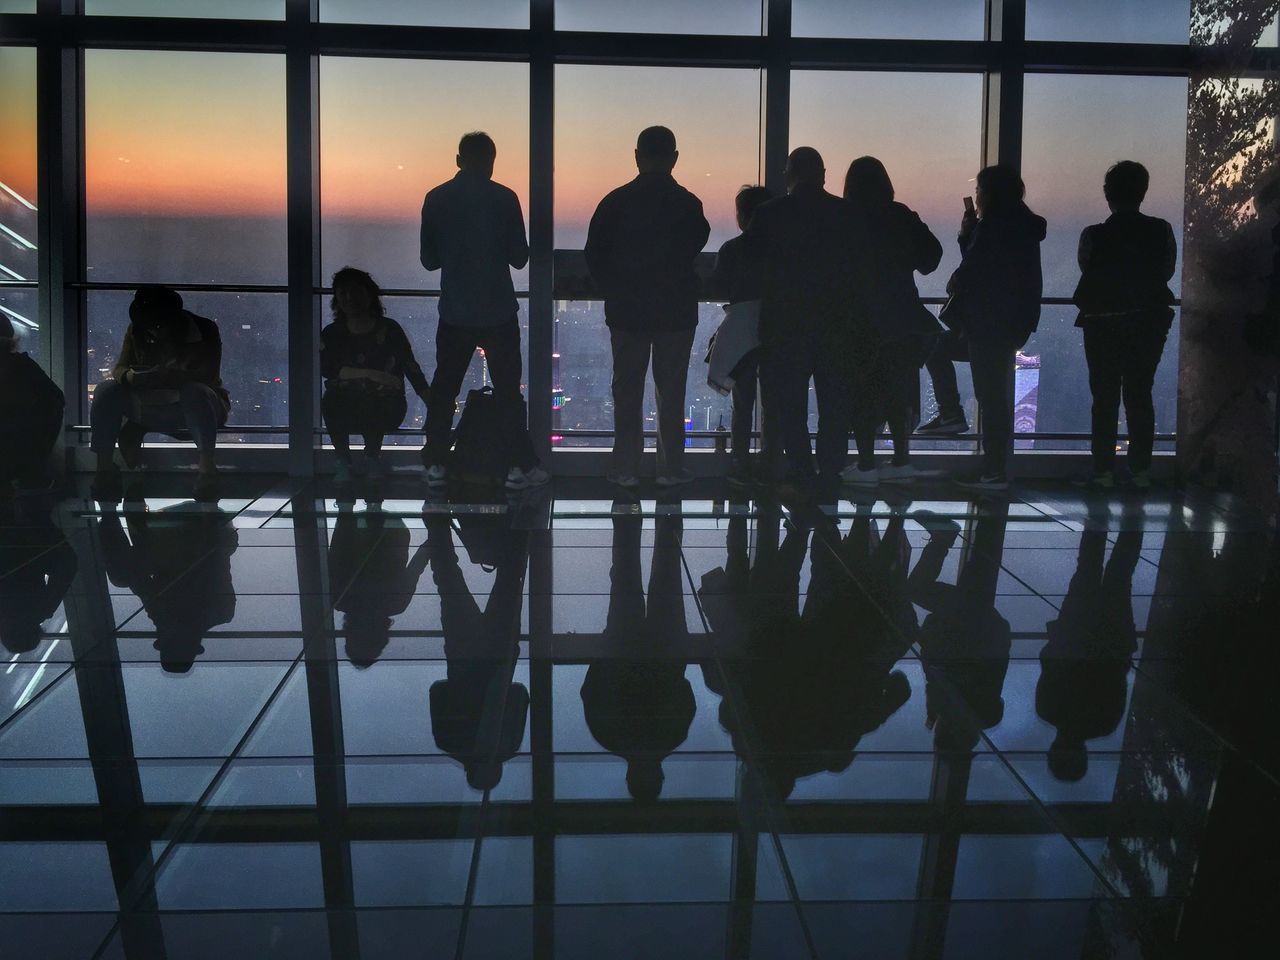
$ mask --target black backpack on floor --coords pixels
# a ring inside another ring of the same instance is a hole
[[[490,385],[468,392],[464,407],[454,430],[453,443],[450,464],[452,472],[461,479],[471,482],[488,483],[503,483],[513,453],[507,446],[504,436],[502,411]]]

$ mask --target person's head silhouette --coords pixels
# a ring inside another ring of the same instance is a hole
[[[736,219],[739,229],[745,231],[749,226],[756,209],[771,198],[771,194],[767,187],[755,185],[743,185],[735,196],[735,203]]]
[[[1068,782],[1076,782],[1082,779],[1087,772],[1088,764],[1087,750],[1084,741],[1074,737],[1068,737],[1060,731],[1048,750],[1048,763],[1051,774],[1059,781]]]
[[[635,162],[640,173],[671,173],[678,159],[675,134],[666,126],[652,126],[642,130],[638,136],[635,152]]]
[[[147,284],[137,288],[129,309],[129,316],[136,333],[145,340],[152,340],[161,335],[164,330],[171,327],[181,318],[183,311],[183,300],[175,290],[161,285]]]
[[[634,758],[628,761],[626,780],[629,792],[633,799],[640,802],[655,802],[660,796],[665,780],[661,759],[657,757],[650,758]]]
[[[335,321],[343,322],[350,318],[360,319],[370,315],[377,317],[384,316],[385,312],[380,298],[381,290],[370,274],[365,271],[346,265],[334,274],[331,285],[333,290],[332,311]]]
[[[1104,195],[1112,211],[1135,211],[1139,209],[1149,187],[1149,173],[1143,165],[1134,161],[1120,161],[1107,170],[1104,180]]]
[[[496,144],[488,134],[480,131],[466,133],[460,140],[456,160],[458,168],[465,173],[491,178],[493,174],[496,157]]]
[[[0,353],[12,352],[16,352],[18,345],[16,332],[11,322],[8,317],[0,312]]]
[[[1014,210],[1022,201],[1025,195],[1025,185],[1019,173],[1013,167],[1003,164],[997,164],[983,168],[976,177],[975,200],[978,213],[984,217],[1003,214]]]
[[[822,187],[825,183],[825,166],[820,154],[814,147],[802,146],[792,151],[788,157],[784,173],[788,193],[799,187]]]
[[[201,633],[197,630],[192,630],[184,626],[157,627],[157,635],[153,645],[159,653],[162,670],[168,673],[186,673],[190,671],[197,657],[204,652]]]
[[[498,786],[502,778],[503,772],[503,765],[501,761],[495,760],[475,760],[465,765],[465,772],[468,785],[473,789],[479,791],[487,791],[492,790]]]
[[[844,198],[860,207],[870,209],[886,207],[894,200],[895,195],[893,186],[886,169],[880,160],[871,156],[864,156],[853,160],[846,174],[844,186]]]
[[[371,616],[350,612],[344,613],[345,651],[348,659],[355,668],[364,669],[376,662],[389,643],[389,632],[392,621],[388,618],[378,615]]]

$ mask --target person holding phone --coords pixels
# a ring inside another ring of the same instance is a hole
[[[940,317],[951,330],[940,341],[929,364],[936,392],[943,393],[946,402],[959,406],[951,361],[968,360],[983,425],[981,471],[960,485],[982,492],[1006,490],[1009,484],[1007,468],[1013,433],[1013,368],[1015,355],[1039,325],[1042,289],[1040,246],[1046,235],[1046,220],[1032,212],[1024,201],[1025,185],[1015,168],[996,164],[979,171],[973,210],[966,204],[958,239],[963,259],[948,281],[949,300]],[[950,382],[942,375],[945,359]],[[940,378],[946,386],[945,394],[940,388]]]

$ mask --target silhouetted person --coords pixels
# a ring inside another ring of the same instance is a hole
[[[714,281],[717,297],[724,299],[730,307],[742,304],[759,303],[763,295],[764,246],[759,238],[746,233],[756,209],[772,197],[767,188],[760,186],[744,186],[735,197],[736,219],[741,233],[725,242],[718,251],[715,262]],[[733,371],[731,437],[732,459],[728,479],[734,484],[751,479],[749,452],[759,379],[760,354],[758,348],[743,357]],[[772,408],[762,408],[760,454],[762,479],[771,479],[779,456],[777,418]]]
[[[11,496],[15,480],[26,489],[48,488],[47,469],[50,455],[62,432],[64,401],[63,393],[27,353],[18,351],[19,343],[12,323],[7,316],[0,314],[0,500]]]
[[[1244,341],[1253,349],[1265,355],[1275,356],[1280,355],[1280,165],[1276,165],[1262,180],[1254,199],[1255,208],[1260,217],[1270,215],[1274,221],[1271,231],[1272,247],[1272,262],[1263,309],[1247,318],[1243,334]]]
[[[867,262],[863,294],[880,340],[873,371],[871,403],[854,412],[854,430],[858,453],[857,470],[846,470],[846,480],[856,485],[870,485],[880,481],[909,481],[921,474],[910,463],[909,439],[919,417],[919,370],[940,331],[939,323],[920,299],[913,274],[927,275],[936,269],[943,253],[941,244],[915,212],[895,199],[893,184],[880,160],[867,156],[853,160],[845,178],[844,198],[850,203],[860,231],[872,240],[865,247]],[[880,425],[887,421],[894,447],[890,465],[877,469],[873,450]]]
[[[380,454],[384,435],[400,427],[406,414],[405,379],[425,402],[430,388],[401,325],[385,315],[378,286],[367,272],[347,266],[333,275],[333,321],[321,331],[320,371],[326,381],[320,407],[334,446],[338,463],[335,478],[343,495],[352,480],[353,462],[349,438],[352,433],[363,437],[365,461],[361,466],[375,480],[383,476]]]
[[[1119,410],[1122,397],[1129,431],[1128,463],[1135,487],[1148,488],[1155,431],[1155,414],[1152,398],[1155,375],[1172,321],[1174,296],[1168,285],[1176,268],[1177,252],[1172,226],[1166,221],[1139,212],[1149,184],[1149,173],[1140,163],[1122,160],[1105,173],[1104,194],[1112,214],[1104,223],[1087,226],[1080,236],[1078,259],[1082,274],[1072,299],[1080,311],[1076,325],[1082,328],[1092,396],[1092,430],[1093,482],[1103,489],[1113,487]]]
[[[329,549],[329,577],[336,599],[334,609],[343,615],[341,628],[345,635],[345,653],[353,665],[362,668],[373,665],[387,645],[393,620],[409,607],[428,562],[430,549],[425,541],[409,558],[410,534],[401,518],[372,511],[361,516],[345,510],[339,515],[332,533]]]
[[[854,266],[861,247],[848,203],[824,190],[825,170],[821,156],[811,147],[799,147],[789,155],[786,170],[787,195],[765,203],[757,210],[747,233],[763,244],[765,263],[760,338],[764,352],[761,371],[764,404],[774,407],[791,480],[805,488],[815,477],[808,425],[808,391],[812,378],[818,406],[817,472],[832,483],[837,481],[847,456],[851,388],[857,359],[866,357],[875,335],[856,309]]]
[[[197,500],[216,499],[215,451],[218,428],[226,423],[231,403],[220,376],[222,345],[216,322],[184,310],[181,296],[172,289],[156,285],[139,286],[129,309],[130,320],[111,379],[95,386],[90,417],[92,429],[91,447],[97,459],[93,496],[111,502],[119,499],[120,477],[112,455],[118,442],[124,465],[132,472],[141,465],[141,445],[147,431],[171,435],[189,433],[198,450],[198,471],[194,495]]]
[[[998,725],[1004,714],[1002,691],[1011,653],[1011,627],[995,606],[1007,518],[1007,507],[977,516],[972,540],[965,550],[955,585],[937,582],[942,566],[959,533],[958,525],[921,512],[914,515],[933,532],[908,580],[911,599],[928,612],[920,631],[920,654],[926,677],[926,724],[933,730],[936,748],[943,752],[968,753],[978,744],[982,730]]]
[[[5,517],[3,541],[0,545],[0,645],[13,654],[29,653],[40,644],[43,626],[61,606],[78,568],[77,556],[61,529],[53,523],[48,507],[41,507],[15,518]]]
[[[662,761],[686,740],[696,709],[692,688],[685,676],[687,661],[676,654],[689,643],[683,595],[684,575],[680,550],[682,519],[677,513],[657,517],[647,605],[641,577],[641,539],[643,520],[639,515],[615,516],[610,575],[610,597],[602,651],[588,668],[581,692],[587,728],[601,746],[626,760],[628,789],[635,801],[652,802],[659,797],[664,781]]]
[[[500,783],[504,763],[519,751],[529,707],[529,693],[525,686],[512,680],[517,659],[524,580],[528,556],[528,532],[510,529],[502,516],[476,515],[477,533],[487,538],[496,554],[495,577],[485,608],[481,610],[462,574],[448,517],[433,514],[427,520],[433,578],[439,593],[447,670],[446,678],[431,685],[429,697],[433,735],[438,746],[465,767],[467,783],[477,791],[491,790]]]
[[[1047,625],[1048,640],[1040,655],[1041,673],[1036,690],[1036,714],[1058,730],[1047,756],[1051,772],[1058,780],[1079,781],[1087,771],[1086,741],[1111,734],[1119,726],[1124,714],[1130,658],[1136,650],[1136,631],[1132,605],[1132,579],[1140,558],[1143,536],[1141,529],[1124,529],[1119,533],[1110,559],[1103,563],[1109,540],[1106,527],[1082,532],[1076,567],[1057,619]]]
[[[236,597],[231,572],[231,558],[238,546],[238,534],[229,514],[195,514],[160,511],[129,513],[126,518],[127,535],[113,509],[104,515],[99,526],[106,575],[112,584],[129,589],[141,602],[155,629],[155,645],[163,670],[180,674],[189,671],[198,655],[204,652],[202,642],[213,627],[230,622],[235,615]]]
[[[611,481],[629,489],[636,487],[643,446],[643,403],[645,379],[652,359],[657,411],[657,482],[665,487],[693,479],[683,466],[685,410],[684,405],[690,357],[698,315],[698,285],[693,266],[711,231],[698,198],[677,183],[671,173],[679,157],[673,132],[658,125],[640,132],[635,152],[638,177],[604,196],[592,216],[584,250],[589,270],[604,297],[605,318],[610,332],[613,362],[614,452]]]
[[[968,360],[982,421],[982,466],[976,476],[960,483],[967,488],[995,492],[1008,488],[1008,458],[1013,436],[1013,372],[1015,355],[1037,328],[1041,306],[1042,283],[1040,247],[1046,232],[1046,221],[1030,211],[1024,201],[1025,187],[1019,174],[1011,166],[997,165],[984,168],[976,177],[976,211],[966,210],[958,237],[963,260],[953,273],[946,287],[951,298],[942,317],[952,328],[940,341],[928,365],[941,412],[959,410],[959,394],[952,360]]]
[[[446,464],[457,397],[476,349],[483,350],[495,397],[503,416],[502,436],[493,439],[510,453],[506,487],[517,490],[546,483],[550,477],[540,465],[527,430],[527,414],[521,390],[522,362],[518,310],[510,268],[522,269],[528,262],[529,252],[520,202],[512,190],[492,180],[497,147],[487,134],[476,132],[461,137],[456,160],[460,172],[427,194],[422,209],[420,260],[427,270],[441,270],[441,292],[436,340],[436,368],[431,386],[422,456],[428,485],[443,486],[447,478]]]

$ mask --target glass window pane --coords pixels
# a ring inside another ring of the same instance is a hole
[[[36,13],[36,0],[0,0],[0,13]]]
[[[184,308],[217,322],[223,345],[221,376],[232,400],[227,426],[246,425],[284,426],[288,424],[287,295],[182,291]],[[132,291],[90,291],[87,297],[87,388],[90,401],[96,385],[110,377],[129,321],[128,312]],[[280,437],[262,434],[225,437],[226,442],[279,442]],[[155,434],[148,439],[164,439]]]
[[[654,124],[668,125],[676,135],[680,156],[674,173],[677,180],[701,198],[712,232],[704,252],[711,254],[737,231],[733,198],[742,184],[760,182],[760,70],[586,66],[559,66],[556,79],[555,245],[560,249],[581,250],[590,218],[602,196],[635,177],[634,148],[639,130]],[[557,300],[553,373],[556,435],[567,429],[612,430],[611,351],[601,302]],[[722,314],[719,306],[703,304],[690,367],[685,407],[690,430],[728,428],[730,403],[706,386],[705,346]],[[644,410],[648,429],[657,421],[651,385]],[[575,445],[612,445],[609,437],[571,442]]]
[[[527,64],[329,57],[321,58],[321,219],[323,276],[327,279],[345,264],[368,270],[385,289],[439,289],[439,273],[424,271],[419,260],[420,210],[427,190],[455,176],[458,140],[467,131],[484,130],[493,137],[499,149],[494,178],[515,190],[527,215],[529,173],[528,68]],[[431,91],[425,117],[405,122],[404,106],[422,100],[424,91]],[[527,289],[527,269],[515,274],[517,289]]]
[[[85,52],[85,131],[87,280],[237,283],[283,283],[286,277],[284,56],[262,54],[89,50]]]
[[[1112,0],[1027,0],[1026,27],[1028,39],[1045,40],[1185,44],[1189,42],[1190,0],[1131,0],[1125,3],[1117,3]]]
[[[529,23],[529,0],[433,0],[429,4],[418,0],[320,0],[320,19],[324,22],[423,25],[452,27],[527,28]]]
[[[1071,297],[1078,279],[1077,250],[1080,233],[1087,225],[1105,220],[1110,215],[1101,189],[1105,172],[1113,163],[1126,158],[1144,163],[1152,178],[1143,211],[1171,222],[1181,254],[1188,82],[1186,78],[1156,77],[1037,75],[1025,77],[1023,168],[1029,206],[1048,219],[1048,234],[1042,250],[1046,297]],[[1180,275],[1176,272],[1172,287],[1180,293]]]
[[[19,349],[46,365],[46,340],[39,328],[37,291],[34,287],[16,288],[4,284],[37,281],[37,247],[36,54],[34,48],[0,47],[0,88],[6,92],[0,100],[0,312],[9,319],[21,338]]]
[[[760,35],[763,17],[762,0],[648,0],[644,3],[635,3],[630,0],[556,0],[556,27],[561,30],[724,35]]]
[[[799,37],[846,37],[912,39],[980,39],[984,36],[985,8],[984,0],[896,0],[892,4],[879,0],[793,0],[793,35]]]
[[[184,0],[180,3],[175,3],[171,0],[85,0],[84,13],[91,15],[102,15],[152,17],[191,17],[225,19],[266,19],[283,20],[285,0],[194,0]]]

